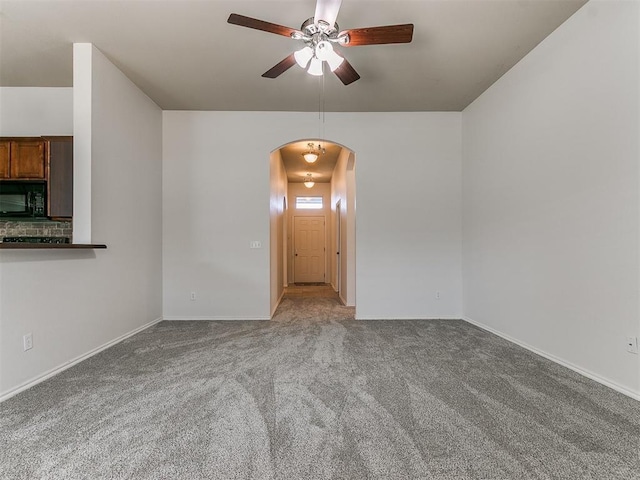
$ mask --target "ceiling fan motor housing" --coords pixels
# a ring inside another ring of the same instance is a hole
[[[343,45],[348,43],[348,34],[338,35],[339,27],[336,22],[332,27],[327,22],[320,20],[316,23],[313,17],[311,17],[304,22],[300,28],[301,34],[298,32],[291,33],[291,37],[295,39],[300,39],[313,48],[322,41],[326,41]]]

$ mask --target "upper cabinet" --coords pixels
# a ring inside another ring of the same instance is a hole
[[[47,191],[48,195],[47,206],[47,215],[52,218],[71,218],[73,215],[73,137],[44,137],[47,168]]]
[[[41,138],[27,138],[4,138],[0,139],[0,179],[19,180],[45,180],[45,141]]]

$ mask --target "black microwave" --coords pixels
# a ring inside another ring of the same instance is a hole
[[[37,218],[46,217],[46,186],[44,182],[14,181],[0,181],[0,218],[15,217],[33,217]]]

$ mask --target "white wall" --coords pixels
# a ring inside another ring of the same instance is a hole
[[[268,318],[270,312],[269,195],[269,152],[296,139],[312,137],[318,128],[316,113],[260,112],[188,112],[168,111],[163,113],[164,245],[164,314],[166,318]],[[326,113],[326,139],[347,146],[355,152],[358,160],[356,175],[358,205],[356,235],[356,315],[360,318],[408,318],[461,317],[461,212],[461,113]],[[248,249],[251,240],[260,240],[265,249]],[[190,291],[197,291],[197,301],[190,301]],[[435,291],[441,291],[441,299],[435,299]]]
[[[287,196],[287,176],[279,149],[271,153],[270,160],[270,244],[270,270],[271,274],[270,283],[271,290],[270,305],[270,311],[272,316],[284,292],[285,278],[285,266],[286,234],[284,230],[287,224],[285,218],[286,212],[284,207]]]
[[[63,87],[40,88],[32,87],[0,87],[0,131],[3,136],[10,136],[73,135],[73,88]]]
[[[73,60],[74,66],[73,73],[74,83],[73,96],[74,140],[73,149],[74,153],[73,212],[73,243],[91,244],[92,232],[92,163],[93,99],[93,78],[94,72],[92,66],[94,50],[91,44],[83,43],[75,43],[73,47]]]
[[[162,273],[161,216],[161,129],[162,111],[91,45],[87,45],[93,62],[85,66],[76,64],[75,68],[92,68],[92,112],[92,233],[94,242],[108,244],[107,250],[0,250],[0,396],[10,394],[26,384],[161,317]],[[22,335],[33,333],[33,350],[22,352]],[[46,134],[46,131],[17,130],[9,124],[8,129],[14,135]],[[55,133],[70,133],[65,127]],[[75,157],[76,162],[89,160]]]
[[[355,290],[355,220],[356,216],[355,207],[355,154],[347,149],[343,149],[335,166],[332,178],[331,200],[332,216],[332,282],[334,287],[339,293],[341,300],[348,306],[356,305]],[[338,201],[340,202],[340,245],[337,244],[337,210],[336,206]],[[340,262],[339,279],[338,274],[337,262]],[[334,253],[340,251],[339,257]]]
[[[625,336],[639,336],[639,131],[639,27],[638,2],[594,1],[589,2],[463,112],[464,316],[624,391],[640,393],[639,356],[625,352]]]
[[[346,201],[347,199],[346,223],[343,227],[343,231],[346,235],[346,242],[341,240],[343,244],[341,248],[347,252],[347,257],[344,263],[341,267],[341,272],[342,280],[346,286],[347,292],[343,295],[343,299],[348,306],[356,305],[356,207],[355,158],[354,152],[350,152],[346,170]],[[456,257],[455,274],[456,279],[459,283],[446,292],[451,296],[447,298],[449,306],[445,305],[444,309],[451,308],[452,302],[461,303],[461,272],[460,257]],[[461,215],[460,208],[460,204],[453,206],[458,209],[457,212],[453,211],[451,213]],[[441,284],[446,290],[449,285],[446,281]],[[456,243],[461,247],[461,240],[459,236]],[[457,304],[457,311],[461,312],[461,305]],[[433,278],[434,283],[438,284],[438,278]],[[445,311],[441,308],[438,312],[442,315],[440,312]],[[461,231],[457,230],[458,235],[461,235]],[[454,253],[459,256],[459,251]],[[346,268],[346,275],[343,273]],[[461,218],[456,215],[456,219]],[[455,315],[456,319],[460,315]],[[459,228],[460,224],[455,226]],[[440,292],[440,286],[437,287]]]

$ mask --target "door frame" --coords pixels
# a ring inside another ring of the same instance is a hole
[[[341,291],[341,252],[340,254],[341,246],[341,234],[342,236],[341,227],[341,209],[342,199],[339,199],[335,205],[335,231],[336,235],[335,240],[336,241],[335,248],[336,252],[335,257],[335,268],[336,290],[341,299],[342,298]]]

